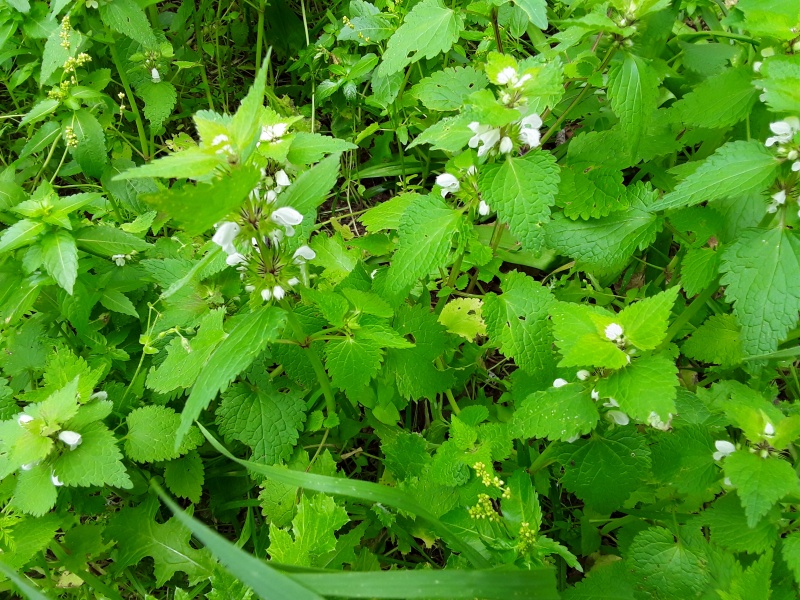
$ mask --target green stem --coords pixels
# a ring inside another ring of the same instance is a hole
[[[434,309],[435,314],[439,314],[443,308],[444,304],[451,294],[457,279],[461,272],[461,267],[464,257],[463,251],[456,259],[451,267],[450,273],[445,285],[446,291],[440,291],[436,305]]]
[[[550,457],[556,444],[550,443],[538,456],[528,469],[530,474],[534,474],[554,462],[554,458]]]
[[[497,47],[499,53],[504,53],[502,41],[501,34],[498,21],[498,9],[494,6],[491,11],[491,20]]]
[[[196,6],[194,6],[193,14],[194,12],[195,39],[201,63],[201,75],[205,89],[206,95],[210,110],[215,111],[214,107],[213,98],[210,91],[210,87],[207,74],[206,64],[204,50],[202,46],[202,32],[200,16]]]
[[[140,144],[141,152],[146,162],[148,158],[148,145],[143,123],[136,101],[131,89],[127,74],[120,59],[118,50],[115,44],[112,43],[109,47],[112,58],[119,75],[122,85],[135,118]]]
[[[256,73],[260,73],[261,63],[261,55],[263,43],[264,14],[265,10],[265,0],[260,0],[258,11],[257,33],[256,50]]]
[[[447,389],[444,393],[452,410],[457,416],[461,411],[456,401],[451,389]],[[436,362],[437,366],[442,370],[446,369],[443,359],[441,357],[437,357]]]
[[[693,300],[691,304],[682,312],[669,328],[663,341],[657,349],[662,350],[668,346],[672,340],[680,331],[705,305],[719,289],[719,278],[717,278]]]

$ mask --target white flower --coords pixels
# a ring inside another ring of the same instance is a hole
[[[281,189],[290,186],[291,182],[288,176],[283,169],[275,173],[275,182]]]
[[[117,266],[121,267],[125,265],[128,257],[124,254],[114,254],[116,255],[112,255],[111,259],[114,261]]]
[[[592,400],[597,401],[600,399],[599,392],[593,389],[591,392],[591,396]]]
[[[69,446],[70,450],[75,450],[82,442],[82,438],[81,434],[73,431],[66,430],[59,432],[58,439]]]
[[[779,207],[784,205],[786,201],[786,191],[782,189],[775,193],[771,195],[772,201],[768,207],[767,210],[768,213],[776,213]]]
[[[765,438],[770,438],[774,437],[775,433],[775,429],[773,425],[768,420],[765,425],[763,434]]]
[[[585,381],[590,377],[591,373],[587,370],[580,370],[576,373],[576,377],[581,381]]]
[[[92,8],[97,9],[99,5],[97,0],[86,0],[85,5],[87,9]]]
[[[734,452],[737,448],[731,442],[723,440],[718,440],[714,442],[717,451],[713,453],[713,460],[718,461]]]
[[[755,61],[752,65],[753,71],[758,74],[761,70],[763,63],[762,61]]]
[[[442,197],[446,197],[450,193],[456,193],[460,188],[459,180],[453,175],[449,173],[442,173],[436,177],[436,184],[442,188],[441,193]]]
[[[286,133],[288,126],[286,123],[276,123],[278,124],[267,126],[263,126],[260,138],[260,142],[271,142],[280,138]]]
[[[729,487],[733,487],[733,485],[729,477],[725,477],[723,480],[723,484]]]
[[[211,146],[214,147],[221,145],[221,144],[229,142],[229,137],[225,134],[220,134],[216,136],[215,136],[212,141]]]
[[[152,82],[155,83],[159,83],[161,82],[161,78],[159,72],[156,68],[152,68],[151,70],[151,74]]]
[[[268,288],[266,288],[261,291],[261,296],[264,301],[269,301],[271,298],[271,290]]]
[[[96,400],[103,401],[107,400],[108,396],[107,392],[103,391],[99,391],[94,393],[90,396],[89,400]]]
[[[647,423],[654,428],[663,431],[668,431],[671,427],[671,423],[673,415],[670,413],[668,414],[668,418],[666,422],[661,420],[660,416],[655,411],[651,411],[647,419]]]
[[[607,400],[603,405],[604,407],[611,408],[619,408],[620,404],[619,406],[618,402],[612,397],[607,399]]]
[[[17,419],[18,425],[22,426],[34,420],[34,417],[30,415],[23,413],[22,413],[18,415]]]
[[[303,245],[296,249],[293,255],[293,259],[295,263],[300,264],[307,262],[305,261],[313,260],[316,256],[316,252],[307,245]]]
[[[611,323],[606,327],[604,331],[605,335],[608,340],[616,342],[620,341],[623,335],[623,329],[619,324],[615,323]]]
[[[37,462],[27,463],[21,465],[20,467],[22,471],[29,471],[39,464],[38,461]]]
[[[211,241],[219,246],[229,255],[236,253],[237,251],[233,243],[234,240],[241,230],[241,228],[237,223],[227,221],[220,224]]]
[[[226,259],[226,264],[230,266],[234,266],[248,262],[246,258],[243,254],[236,252],[228,255]]]
[[[510,137],[504,136],[501,140],[499,146],[499,151],[504,154],[510,153],[513,149],[513,142]]]
[[[800,161],[796,161],[792,163],[791,170],[794,172],[800,171]]]
[[[607,412],[606,416],[612,420],[617,424],[623,426],[628,424],[630,420],[627,414],[621,411],[613,410]]]
[[[297,286],[300,282],[300,280],[296,277],[292,277],[286,282],[289,286],[293,287]]]
[[[272,292],[274,298],[279,301],[283,299],[285,295],[285,291],[283,287],[277,285],[273,287]]]
[[[582,436],[578,435],[575,435],[573,436],[572,436],[566,440],[565,439],[566,443],[573,443]]]
[[[556,378],[553,382],[552,386],[555,388],[559,388],[568,385],[568,383],[565,379],[561,378]]]
[[[542,125],[542,120],[538,114],[532,114],[522,118],[519,122],[520,128],[520,138],[522,142],[532,148],[534,147],[538,147],[540,143],[540,129]]]
[[[510,82],[514,81],[518,79],[518,75],[517,71],[514,67],[508,66],[503,69],[498,73],[497,78],[498,84],[504,85]]]
[[[275,190],[268,190],[265,197],[267,203],[274,203],[277,198],[277,191]]]
[[[294,227],[300,224],[303,220],[303,215],[296,210],[290,207],[282,207],[275,210],[271,215],[272,221],[279,225],[285,227],[286,235],[290,237],[294,235]]]
[[[51,481],[54,486],[59,487],[64,485],[64,484],[53,471],[52,473],[51,471]]]
[[[474,148],[478,148],[478,156],[481,157],[487,154],[500,140],[501,135],[499,128],[493,128],[488,125],[482,125],[476,121],[470,123],[468,126],[475,135],[469,140],[469,147]]]
[[[483,200],[481,200],[479,204],[479,206],[478,211],[479,215],[484,216],[488,215],[491,211],[491,207]]]
[[[800,120],[796,117],[787,117],[786,119],[769,124],[770,129],[775,135],[766,139],[765,146],[770,147],[777,143],[784,144],[791,142],[796,132],[800,130]]]

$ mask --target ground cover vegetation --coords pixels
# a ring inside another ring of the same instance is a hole
[[[0,0],[0,593],[31,598],[271,598],[448,598],[789,600],[797,597],[800,578],[798,312],[800,308],[800,3],[794,0],[356,0],[328,2],[317,0]]]

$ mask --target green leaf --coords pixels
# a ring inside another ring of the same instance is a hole
[[[434,72],[431,76],[424,78],[411,88],[411,92],[426,108],[438,111],[451,111],[460,109],[463,105],[465,98],[474,92],[485,88],[488,84],[486,76],[470,66],[460,67],[461,66]]]
[[[779,511],[775,509],[769,517],[761,520],[755,527],[748,526],[746,516],[736,493],[731,492],[719,497],[710,507],[703,511],[697,519],[709,528],[711,542],[732,552],[762,553],[774,546],[778,532],[777,522],[780,517]]]
[[[56,474],[66,486],[100,486],[105,485],[128,489],[133,486],[125,468],[121,461],[122,455],[118,448],[116,439],[111,431],[99,421],[85,426],[79,432],[82,437],[82,442],[76,449],[62,454],[53,462],[53,469]]]
[[[77,140],[77,144],[72,150],[72,155],[86,175],[99,179],[102,175],[108,163],[105,141],[105,136],[102,127],[94,115],[87,110],[81,109],[73,113],[72,118],[63,122],[72,128]]]
[[[438,318],[439,322],[447,328],[448,332],[456,334],[468,340],[474,340],[477,336],[486,334],[486,325],[482,318],[482,301],[477,298],[457,298],[448,302],[442,310]]]
[[[543,244],[542,225],[549,219],[550,207],[554,204],[559,182],[559,168],[553,155],[548,152],[536,149],[521,157],[507,157],[503,163],[486,165],[481,169],[479,176],[479,188],[484,199],[497,214],[499,219],[508,224],[510,231],[522,244],[524,248],[538,252]]]
[[[249,367],[253,360],[263,351],[267,344],[274,341],[283,329],[286,318],[285,312],[276,307],[268,305],[244,316],[238,320],[235,327],[224,341],[214,350],[193,387],[181,414],[181,422],[175,437],[175,449],[179,448],[184,437],[189,430],[192,423],[208,405],[210,401],[240,373]]]
[[[457,40],[463,26],[463,16],[444,6],[442,0],[424,0],[414,6],[406,16],[403,24],[390,38],[377,73],[382,76],[387,76],[402,70],[408,65],[423,58],[431,59],[443,52],[447,52]]]
[[[147,80],[137,87],[136,92],[144,101],[144,115],[150,123],[151,130],[156,131],[160,130],[174,109],[177,102],[177,93],[173,84],[166,81],[162,81],[157,83]]]
[[[49,146],[58,138],[61,133],[61,128],[58,122],[53,121],[49,121],[41,126],[36,132],[26,143],[19,155],[20,160],[21,159],[41,151]]]
[[[261,66],[252,85],[230,122],[229,129],[235,144],[241,151],[242,159],[247,159],[255,148],[261,132],[260,128],[254,125],[260,122],[264,109],[264,100],[267,72],[269,61],[265,61]],[[207,146],[214,139],[203,136],[203,140]]]
[[[728,127],[737,123],[749,115],[758,94],[752,80],[752,69],[749,65],[733,69],[729,69],[704,81],[672,106],[676,121],[685,125],[708,128],[719,128]]]
[[[380,12],[378,8],[372,4],[363,0],[351,0],[349,5],[351,18],[347,24],[340,29],[337,40],[342,41],[357,41],[361,45],[380,42],[390,37],[394,30],[390,20]]]
[[[710,285],[718,275],[721,253],[708,247],[689,248],[681,264],[681,284],[688,297],[697,295]]]
[[[292,522],[293,539],[288,531],[270,526],[270,545],[267,550],[274,561],[284,564],[304,566],[320,566],[319,559],[325,554],[334,550],[336,546],[335,532],[350,521],[346,511],[335,503],[332,497],[322,494],[316,494],[312,499],[302,496],[298,506],[297,513]]]
[[[673,190],[652,206],[652,210],[660,210],[691,206],[703,202],[741,196],[754,192],[761,192],[774,180],[779,163],[759,140],[727,142],[700,164],[698,168]]]
[[[800,110],[800,95],[797,89],[796,82],[800,75],[800,63],[794,55],[784,56],[778,55],[767,60],[762,67],[762,78],[756,84],[762,89],[764,101],[773,112],[787,112],[794,113]],[[777,30],[770,32],[774,35]]]
[[[777,228],[769,230],[752,229],[744,231],[723,253],[721,270],[724,274],[720,282],[726,286],[725,296],[728,301],[733,303],[735,316],[741,328],[742,347],[746,357],[774,352],[797,322],[800,305],[800,238],[790,229]]]
[[[350,394],[357,392],[367,385],[378,372],[383,356],[380,346],[377,342],[366,338],[342,337],[329,341],[325,348],[325,364],[334,385]]]
[[[44,224],[26,219],[23,219],[6,228],[0,237],[0,253],[10,251],[25,245],[37,237],[45,228]]]
[[[513,358],[519,367],[531,373],[552,370],[555,365],[555,359],[552,349],[553,339],[550,325],[547,320],[548,311],[557,302],[550,291],[532,278],[517,271],[512,271],[506,275],[501,287],[502,294],[487,293],[484,299],[483,315],[486,322],[486,331],[493,344],[497,346],[506,357]]]
[[[274,389],[260,385],[256,387],[242,383],[233,385],[222,395],[223,399],[216,411],[216,419],[219,426],[220,433],[230,440],[236,439],[250,447],[253,451],[252,459],[260,463],[273,464],[289,458],[299,438],[299,433],[305,420],[306,405],[300,394],[296,392],[281,393]]]
[[[23,596],[28,600],[48,600],[48,597],[46,596],[35,587],[28,582],[28,579],[0,560],[0,573],[9,579],[16,587]]]
[[[238,209],[258,183],[261,176],[257,169],[250,167],[242,167],[216,179],[209,183],[199,183],[195,185],[187,185],[178,189],[174,188],[156,193],[143,195],[142,200],[157,210],[165,213],[182,225],[187,234],[196,235],[207,230],[215,223],[222,220]]]
[[[637,534],[628,552],[629,567],[637,577],[641,587],[651,593],[653,598],[689,598],[698,596],[710,581],[707,562],[683,543],[677,542],[670,531],[661,527],[651,527]]]
[[[627,208],[629,201],[623,182],[623,173],[615,167],[585,162],[579,162],[561,170],[561,180],[556,204],[564,209],[564,214],[571,219],[586,219],[604,217],[610,214],[619,212]]]
[[[514,0],[514,4],[524,11],[530,22],[538,28],[545,31],[548,27],[547,14],[547,5],[546,0]]]
[[[681,347],[682,353],[686,356],[703,362],[721,365],[727,367],[739,364],[742,360],[743,356],[742,344],[739,327],[735,317],[729,314],[711,315],[700,327],[698,327]]]
[[[377,204],[358,218],[365,227],[369,233],[376,233],[384,230],[397,229],[400,225],[402,217],[409,206],[423,196],[415,193],[401,193],[383,202]]]
[[[146,250],[150,246],[145,241],[131,234],[111,226],[97,225],[99,226],[87,226],[76,231],[74,235],[77,246],[83,250],[110,257],[119,254],[125,255]]]
[[[724,472],[736,489],[747,517],[748,527],[755,527],[774,505],[786,495],[798,492],[798,477],[790,463],[778,457],[763,458],[746,450],[737,450],[723,460]]]
[[[39,101],[28,111],[20,122],[18,126],[20,128],[28,124],[37,122],[56,111],[60,104],[59,100],[47,98]]]
[[[531,530],[538,534],[542,523],[542,511],[537,492],[533,487],[530,475],[522,469],[515,471],[507,481],[507,485],[511,496],[502,500],[502,510],[505,521],[518,529],[522,523],[527,523]]]
[[[112,311],[138,318],[139,316],[134,305],[126,295],[116,290],[104,290],[100,300],[101,304],[106,308]]]
[[[552,220],[544,226],[547,246],[576,260],[576,267],[600,275],[617,273],[626,266],[637,249],[644,250],[653,243],[662,227],[662,219],[650,212],[643,201],[634,201],[628,209],[599,219],[573,220],[560,213],[555,215]],[[627,189],[639,199],[654,197],[655,193],[640,183]]]
[[[292,184],[289,188],[278,197],[278,204],[282,206],[289,206],[304,214],[316,209],[323,203],[334,186],[338,178],[341,158],[341,153],[337,152],[329,156],[307,171],[303,172]]]
[[[341,139],[330,137],[315,133],[302,132],[298,132],[294,137],[286,159],[292,163],[298,165],[307,165],[321,160],[325,155],[334,153],[339,154],[345,151],[356,149],[356,145]]]
[[[206,178],[226,162],[221,154],[212,153],[198,147],[193,147],[182,151],[162,157],[150,163],[126,170],[114,176],[112,181],[122,181],[131,179],[160,177],[161,178],[178,178],[197,179]]]
[[[609,70],[608,81],[608,94],[612,109],[619,119],[621,129],[627,142],[628,150],[633,157],[637,155],[640,142],[646,130],[645,125],[657,107],[659,97],[658,82],[655,69],[639,57],[626,53],[621,61],[613,64]]]
[[[203,460],[197,451],[192,451],[184,456],[167,462],[164,472],[164,481],[169,490],[178,497],[186,498],[194,503],[198,503],[201,497],[204,480],[204,465]]]
[[[786,536],[783,540],[782,544],[781,555],[793,574],[796,582],[800,585],[800,532],[796,531]]]
[[[631,417],[642,422],[648,422],[653,412],[664,422],[668,422],[671,416],[677,412],[675,405],[678,381],[678,370],[672,358],[663,353],[642,357],[598,382],[596,388],[601,398],[614,398],[622,411]]]
[[[618,320],[615,314],[593,305],[581,305],[559,302],[550,308],[556,345],[558,346],[562,356],[559,366],[565,367],[574,366],[590,366],[617,369],[629,364],[629,356],[604,334],[605,328]]]
[[[40,242],[42,254],[43,263],[47,271],[68,294],[72,295],[73,287],[77,277],[78,267],[78,259],[76,243],[72,235],[64,230],[57,230],[45,235]]]
[[[133,0],[112,0],[100,6],[99,11],[104,24],[114,31],[129,37],[145,47],[156,46],[156,39],[148,20],[142,8]]]
[[[668,323],[671,312],[679,291],[679,286],[673,286],[664,291],[631,304],[621,311],[618,316],[619,322],[623,329],[623,334],[626,339],[640,350],[652,350],[659,346],[665,337]]]
[[[57,489],[51,480],[51,471],[48,465],[40,465],[26,471],[20,471],[17,477],[17,484],[10,505],[24,513],[37,517],[41,517],[52,509],[57,499]]]
[[[595,427],[600,417],[589,390],[578,384],[570,384],[561,387],[537,392],[527,397],[519,406],[513,417],[511,432],[514,438],[547,438],[553,441],[557,440],[566,441],[572,438],[589,433]]]
[[[191,429],[180,447],[176,448],[174,443],[180,424],[180,417],[172,408],[156,405],[149,405],[137,409],[128,414],[126,421],[128,429],[124,444],[125,454],[131,459],[137,462],[155,462],[174,459],[194,449],[202,442],[202,438],[198,436],[196,429]]]
[[[430,144],[432,150],[441,150],[451,153],[456,153],[462,149],[474,134],[468,126],[472,119],[468,114],[460,114],[456,116],[446,117],[425,128],[407,147],[408,150],[423,144]]]
[[[637,490],[648,476],[650,469],[650,452],[645,439],[637,433],[634,427],[625,427],[609,431],[602,437],[593,435],[590,439],[580,439],[562,449],[560,461],[564,468],[563,485],[597,511],[603,514],[608,514],[621,507],[631,494]]]

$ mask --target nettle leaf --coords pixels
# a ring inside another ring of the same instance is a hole
[[[217,568],[216,562],[207,548],[197,550],[190,545],[191,532],[174,517],[162,524],[156,522],[155,517],[159,508],[158,498],[150,495],[143,503],[134,508],[126,507],[112,516],[104,534],[105,539],[117,540],[116,567],[120,569],[140,563],[144,557],[152,557],[155,567],[156,585],[161,586],[179,571],[186,574],[191,585],[208,578]]]
[[[625,136],[629,151],[633,156],[637,156],[640,141],[646,130],[645,125],[657,107],[659,94],[658,89],[659,82],[654,68],[647,64],[645,60],[634,55],[626,53],[620,62],[614,63],[609,70],[608,81],[608,94],[612,109],[619,119],[621,129]]]
[[[800,305],[800,239],[792,230],[781,228],[766,230],[756,229],[746,230],[724,251],[721,270],[724,274],[720,282],[726,286],[725,293],[726,299],[734,304],[734,313],[741,328],[742,347],[746,357],[774,352],[797,322]]]
[[[763,77],[756,83],[762,90],[764,102],[775,112],[785,112],[796,113],[800,108],[800,95],[795,84],[800,76],[800,63],[795,55],[785,56],[778,55],[770,58],[764,62],[761,73]],[[773,36],[777,29],[769,34]]]
[[[548,26],[547,15],[547,5],[546,0],[514,0],[515,5],[524,11],[529,21],[541,30],[546,30]]]
[[[337,181],[341,159],[341,153],[337,152],[326,158],[310,169],[302,173],[292,184],[288,189],[279,196],[278,205],[283,206],[289,206],[304,214],[319,207],[325,200]]]
[[[426,108],[438,111],[451,111],[460,109],[463,105],[465,98],[474,92],[487,87],[488,81],[485,75],[471,66],[447,68],[421,80],[411,88],[411,92]]]
[[[679,286],[674,286],[664,291],[631,304],[622,310],[618,316],[621,325],[626,339],[641,350],[653,350],[664,340],[671,311],[679,292]]]
[[[686,356],[703,362],[722,365],[726,367],[735,365],[740,363],[743,357],[741,334],[736,318],[729,314],[710,316],[702,325],[695,330],[682,346],[681,351]]]
[[[638,578],[638,583],[645,589],[653,593],[653,597],[659,599],[696,597],[710,582],[711,578],[707,561],[683,543],[677,542],[670,531],[661,527],[651,527],[639,533],[634,539],[629,549],[627,560],[632,571]]]
[[[627,189],[628,193],[634,198],[628,209],[600,219],[573,220],[562,214],[557,214],[544,226],[547,246],[576,260],[576,267],[600,275],[617,273],[627,265],[636,250],[644,250],[654,242],[663,225],[663,220],[648,210],[648,206],[657,194],[643,184],[639,183]]]
[[[250,447],[254,451],[251,460],[266,464],[273,464],[289,458],[299,438],[299,432],[306,418],[306,407],[301,395],[295,391],[281,393],[271,387],[253,386],[246,383],[240,383],[232,386],[223,394],[223,398],[216,411],[216,418],[221,434],[230,440],[236,439]]]
[[[511,426],[511,435],[516,438],[547,438],[553,441],[565,441],[591,432],[599,420],[599,414],[589,389],[579,384],[575,383],[538,392],[527,397],[520,405],[514,415]]]
[[[652,413],[656,413],[662,422],[667,422],[672,414],[676,413],[675,400],[678,382],[678,370],[673,359],[668,355],[663,353],[638,358],[629,365],[613,373],[606,378],[599,381],[596,388],[601,398],[614,398],[621,410],[631,417],[643,422],[647,422]]]
[[[325,348],[325,364],[334,385],[350,394],[358,391],[365,387],[378,371],[383,358],[383,353],[379,343],[368,338],[360,337],[343,337],[329,341]]]
[[[192,423],[216,396],[220,390],[224,390],[237,375],[249,367],[252,362],[266,347],[268,343],[275,341],[284,327],[287,313],[277,307],[269,305],[260,308],[238,319],[233,329],[225,340],[213,351],[194,385],[181,414],[181,421],[175,437],[175,450],[179,448],[184,437],[190,429]]]
[[[623,174],[618,168],[588,163],[575,163],[562,169],[560,186],[556,200],[556,204],[564,209],[562,213],[571,219],[586,219],[602,217],[624,210],[628,205],[629,200],[626,194],[626,189],[623,184]]]
[[[606,327],[615,321],[615,314],[593,305],[580,305],[559,302],[550,308],[556,345],[559,349],[562,356],[559,366],[592,366],[618,369],[628,364],[629,356],[604,335]]]
[[[468,340],[474,340],[478,335],[486,334],[486,325],[482,318],[482,312],[483,302],[477,298],[456,298],[445,305],[438,318],[439,322],[443,324],[449,332],[460,336]]]
[[[68,294],[72,295],[73,287],[77,278],[78,266],[78,259],[76,243],[74,238],[69,232],[62,230],[57,230],[44,236],[40,242],[42,253],[42,261],[47,271]]]
[[[98,7],[100,15],[105,25],[111,29],[126,36],[147,47],[156,45],[156,39],[144,10],[133,0],[113,0]]]
[[[424,0],[414,6],[406,16],[403,24],[390,38],[377,73],[384,77],[403,70],[407,65],[420,60],[424,57],[430,59],[443,52],[447,52],[456,41],[463,27],[463,16],[444,6],[442,0]]]
[[[550,207],[554,204],[559,182],[559,168],[553,155],[548,152],[536,149],[521,157],[508,156],[503,163],[486,165],[479,172],[479,188],[484,199],[497,213],[499,220],[507,223],[511,232],[527,250],[539,251],[543,245],[542,225],[549,219]]]
[[[164,482],[171,492],[176,496],[189,499],[192,503],[198,503],[201,497],[203,484],[205,479],[204,466],[203,460],[197,451],[192,451],[184,456],[170,461],[166,465],[164,473]]]
[[[763,459],[757,454],[741,449],[724,458],[724,472],[735,488],[745,510],[748,527],[755,527],[778,501],[788,494],[797,493],[800,488],[797,474],[790,463],[777,456]]]
[[[551,292],[534,279],[517,271],[513,271],[507,274],[501,286],[502,294],[487,293],[484,299],[483,315],[486,321],[487,334],[494,345],[498,346],[502,353],[508,357],[513,358],[519,367],[531,373],[554,368],[555,358],[552,350],[553,338],[550,325],[547,319],[548,311],[557,302]]]
[[[175,439],[180,423],[180,415],[168,407],[156,405],[149,405],[135,410],[128,414],[126,421],[128,428],[124,446],[125,453],[128,457],[137,462],[154,462],[174,459],[194,449],[202,443],[202,435],[194,426],[178,448],[175,447]]]
[[[380,42],[390,37],[394,30],[391,22],[387,16],[383,15],[377,7],[363,0],[352,0],[349,4],[351,19],[340,29],[337,40],[342,41],[357,41],[361,45]]]
[[[144,112],[145,116],[148,120],[152,129],[157,131],[161,128],[174,109],[177,101],[177,93],[173,84],[166,81],[162,81],[157,83],[147,80],[136,88],[136,92],[145,101]]]
[[[79,432],[82,437],[82,442],[76,449],[62,454],[53,461],[53,470],[66,486],[97,486],[106,485],[123,488],[131,488],[133,485],[121,460],[122,455],[117,446],[117,441],[113,434],[106,426],[99,422],[95,422],[81,428]]]
[[[23,246],[34,240],[38,235],[44,231],[45,227],[43,223],[26,219],[22,219],[9,227],[7,227],[0,237],[0,253],[7,252]]]
[[[778,522],[781,514],[777,508],[772,510],[767,518],[762,519],[755,527],[748,526],[746,516],[736,493],[727,493],[719,498],[699,516],[698,520],[709,527],[711,542],[733,552],[763,553],[774,546],[778,530]]]
[[[507,480],[507,486],[511,493],[510,497],[502,500],[502,508],[503,516],[506,522],[519,528],[522,523],[527,523],[534,532],[538,532],[542,523],[542,511],[537,492],[533,487],[530,475],[524,470],[520,469],[515,471]]]
[[[782,544],[781,555],[794,576],[795,581],[800,585],[800,532],[796,531],[786,536],[783,540]]]
[[[219,167],[227,163],[223,154],[217,154],[200,147],[193,147],[159,158],[146,164],[128,169],[114,176],[112,181],[122,181],[141,178],[172,178],[205,179]]]
[[[409,288],[420,279],[429,275],[433,270],[445,267],[454,243],[462,239],[465,226],[464,217],[460,211],[452,209],[439,197],[430,195],[416,197],[402,215],[398,229],[400,240],[391,265],[386,276],[386,285],[395,295]]]
[[[774,180],[779,163],[760,140],[728,142],[715,151],[712,155],[703,161],[695,171],[651,207],[655,211],[696,205],[701,202],[743,196],[752,192],[762,192]]]
[[[72,154],[85,174],[98,179],[103,175],[108,163],[103,128],[95,117],[88,110],[82,109],[73,113],[72,117],[65,120],[62,125],[71,127],[77,139],[77,144],[72,150]]]
[[[676,121],[683,124],[707,128],[717,128],[728,127],[737,123],[748,116],[759,94],[753,84],[753,71],[749,65],[733,69],[728,69],[704,81],[672,106]]]
[[[74,235],[75,241],[80,249],[110,257],[119,254],[125,255],[146,250],[150,246],[147,242],[131,234],[111,226],[95,225],[80,228]]]
[[[294,137],[286,159],[293,164],[302,165],[306,165],[319,161],[324,158],[326,154],[339,153],[357,148],[356,145],[341,139],[323,135],[317,133],[297,132]]]
[[[718,274],[722,253],[708,247],[690,248],[686,253],[681,265],[681,284],[688,296],[694,296],[700,293],[714,281]]]
[[[58,492],[51,479],[51,469],[49,465],[38,465],[27,471],[21,470],[17,476],[17,483],[9,505],[22,512],[36,517],[40,517],[50,511],[56,503]]]
[[[634,427],[625,427],[608,431],[603,437],[594,435],[589,439],[582,439],[562,448],[559,460],[564,468],[564,475],[561,480],[564,486],[600,513],[607,514],[622,506],[629,496],[639,488],[643,481],[647,479],[650,469],[650,451],[645,438],[638,434]]]

